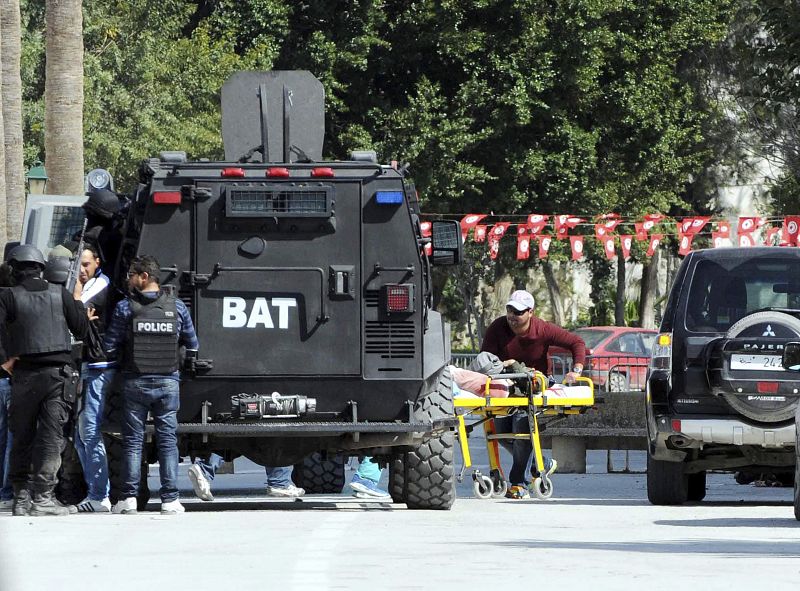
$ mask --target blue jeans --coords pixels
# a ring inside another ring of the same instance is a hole
[[[142,448],[147,415],[149,410],[154,420],[161,480],[160,496],[162,503],[170,502],[178,499],[177,479],[179,460],[177,441],[177,413],[180,404],[179,393],[179,381],[169,377],[138,377],[126,379],[124,389],[123,430],[123,447],[125,462],[121,492],[121,498],[137,497],[140,479]]]
[[[106,394],[115,374],[115,369],[99,368],[89,368],[84,372],[83,407],[77,419],[75,438],[75,445],[84,473],[84,477],[88,487],[88,497],[93,500],[100,501],[109,496],[109,481],[107,459],[101,429],[104,413]]]
[[[275,467],[265,466],[267,478],[266,485],[273,487],[286,488],[292,484],[291,477],[293,466]],[[199,466],[207,480],[213,481],[217,470],[224,462],[221,456],[212,452],[207,458],[195,457],[194,464]]]
[[[533,449],[530,439],[515,439],[513,440],[499,440],[502,446],[512,454],[512,467],[507,479],[510,485],[522,485],[526,486],[530,483],[530,479]],[[530,432],[527,414],[523,413],[516,413],[508,417],[494,418],[497,434],[504,433],[526,434]]]
[[[8,420],[11,397],[11,387],[9,378],[4,378],[0,380],[0,501],[9,500],[13,498],[13,489],[8,477],[10,461],[11,443],[12,436],[9,428],[9,424]]]

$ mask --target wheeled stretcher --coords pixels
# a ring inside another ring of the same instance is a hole
[[[461,483],[464,473],[472,465],[467,439],[474,427],[483,426],[490,465],[490,475],[484,475],[478,469],[472,471],[473,489],[478,498],[500,497],[505,495],[508,485],[501,467],[499,452],[499,440],[521,438],[530,439],[533,449],[533,471],[535,478],[531,487],[534,495],[541,499],[551,498],[553,491],[553,484],[546,471],[540,443],[540,430],[546,425],[570,415],[581,414],[594,405],[594,384],[589,378],[579,377],[576,385],[570,386],[560,384],[548,389],[548,379],[541,373],[533,370],[529,372],[487,376],[483,396],[456,391],[454,399],[455,414],[458,422],[457,432],[464,463],[458,478]],[[509,416],[518,412],[527,412],[530,433],[496,433],[494,422],[495,417]],[[517,392],[508,397],[491,397],[490,392],[493,379],[525,381],[528,387],[521,390],[530,394],[521,395]]]

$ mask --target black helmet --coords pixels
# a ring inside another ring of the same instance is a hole
[[[111,219],[120,212],[120,202],[116,193],[108,189],[95,189],[87,193],[88,199],[82,206],[87,213],[92,214],[105,219]]]
[[[39,265],[43,268],[47,265],[43,255],[39,249],[32,245],[25,244],[15,247],[9,254],[8,261],[12,266],[12,267],[19,263],[35,263]]]
[[[50,256],[47,261],[43,274],[43,278],[50,283],[65,285],[69,276],[71,268],[71,263],[69,257],[59,256]]]

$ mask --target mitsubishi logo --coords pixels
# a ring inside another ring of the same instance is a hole
[[[772,336],[772,337],[776,336],[776,335],[773,330],[772,331],[771,325],[767,325],[766,329],[762,335],[763,336]]]

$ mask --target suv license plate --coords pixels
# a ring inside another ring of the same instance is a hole
[[[782,364],[782,356],[778,355],[759,355],[733,354],[731,357],[731,370],[757,370],[784,371]]]

